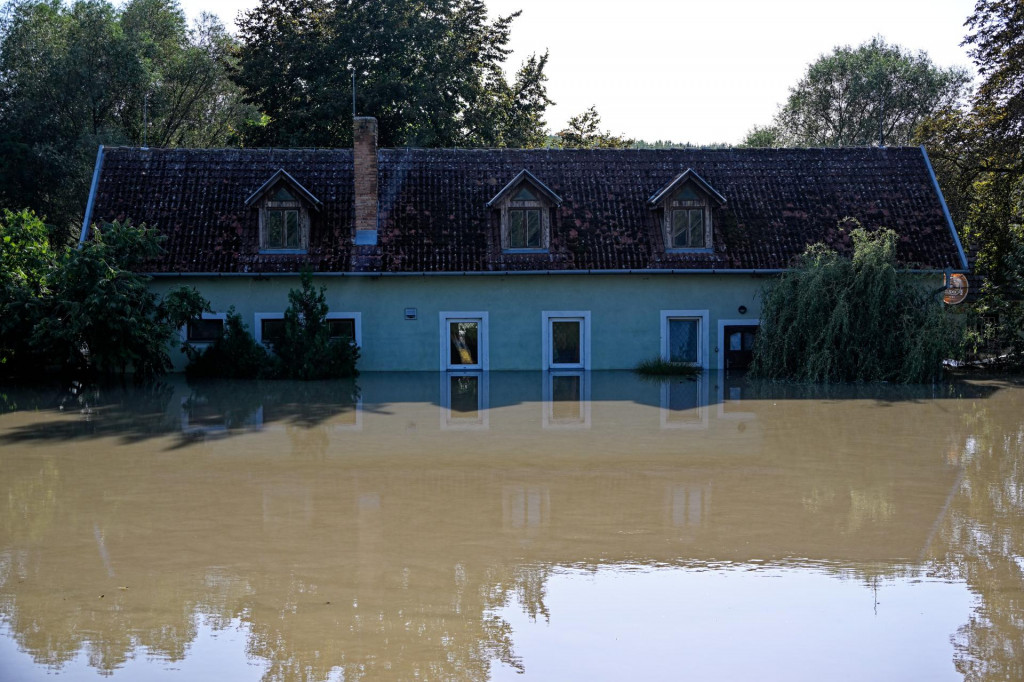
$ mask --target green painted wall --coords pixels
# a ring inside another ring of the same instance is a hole
[[[361,371],[437,371],[440,367],[440,311],[487,311],[489,315],[489,357],[491,370],[538,370],[542,362],[542,310],[590,310],[591,322],[592,370],[630,369],[644,359],[660,355],[661,310],[709,310],[709,326],[701,332],[709,347],[709,369],[719,368],[719,319],[757,321],[760,309],[760,291],[768,279],[749,275],[561,275],[382,277],[315,277],[316,286],[325,286],[331,312],[360,312],[362,325],[362,356],[358,365]],[[197,287],[216,311],[223,312],[233,304],[253,331],[255,313],[283,312],[288,304],[287,291],[299,286],[299,277],[269,277],[258,281],[247,277],[165,277],[154,279],[152,287],[158,294],[183,284]],[[417,308],[416,320],[404,320],[405,308]],[[176,357],[176,368],[181,369],[184,357]],[[740,305],[747,308],[745,315],[738,312]]]

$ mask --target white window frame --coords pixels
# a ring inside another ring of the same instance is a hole
[[[204,348],[212,344],[210,342],[192,342],[188,340],[188,326],[187,323],[178,329],[182,343],[189,343],[191,346],[199,348]],[[226,329],[227,312],[220,313],[216,312],[212,313],[205,312],[201,314],[200,319],[206,320],[209,319],[218,319],[225,323],[224,326]]]
[[[542,311],[542,370],[580,370],[589,371],[591,367],[591,311]],[[553,348],[552,327],[552,321],[580,321],[583,338],[581,345],[581,363],[555,363],[551,360]]]
[[[745,319],[722,319],[718,320],[718,331],[717,346],[718,352],[717,367],[719,371],[724,371],[724,359],[726,351],[724,330],[726,326],[751,326],[760,327],[761,323],[760,319],[743,318]]]
[[[661,359],[668,363],[670,356],[669,319],[699,319],[698,337],[698,359],[697,366],[703,369],[709,369],[709,310],[660,310],[660,337]]]
[[[445,372],[453,371],[460,372],[487,371],[489,366],[488,311],[440,311],[439,316],[439,331],[440,371]],[[459,322],[461,321],[469,322],[474,321],[478,323],[478,363],[471,365],[453,365],[450,361],[450,335],[448,326],[450,322]]]

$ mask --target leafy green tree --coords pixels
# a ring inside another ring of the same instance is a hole
[[[34,364],[35,353],[29,341],[35,320],[40,316],[40,301],[46,296],[54,262],[54,254],[50,246],[46,226],[35,214],[26,210],[16,213],[0,209],[0,364],[9,364],[5,369]]]
[[[244,119],[253,115],[242,105],[238,88],[227,77],[233,61],[234,42],[221,25],[208,14],[190,29],[176,0],[131,0],[120,9],[106,0],[82,0],[68,5],[56,0],[8,0],[5,19],[0,25],[0,206],[30,207],[56,224],[58,242],[71,237],[80,223],[98,145],[134,144],[215,146],[229,142]]]
[[[959,67],[944,69],[936,67],[924,51],[913,52],[877,37],[857,47],[841,46],[811,64],[803,78],[795,85],[770,126],[755,127],[744,141],[743,146],[820,146],[905,145],[911,142],[918,126],[933,113],[962,101],[968,93],[970,77],[966,69]]]
[[[957,349],[957,326],[944,310],[933,285],[911,275],[898,273],[895,255],[897,234],[889,229],[871,233],[857,226],[850,233],[855,247],[851,259],[819,244],[809,247],[796,265],[765,291],[761,317],[762,325],[755,344],[752,374],[764,378],[816,382],[894,381],[915,383],[931,381],[940,376],[943,362]]]
[[[628,148],[633,146],[635,142],[633,139],[616,136],[607,131],[601,131],[600,126],[601,118],[594,105],[580,114],[569,119],[567,127],[557,134],[558,146],[565,148]]]
[[[156,231],[144,226],[135,227],[127,223],[115,223],[102,227],[94,227],[91,238],[79,248],[68,248],[52,268],[49,296],[42,301],[43,313],[34,321],[31,342],[47,360],[47,364],[58,364],[75,371],[93,372],[105,375],[124,375],[131,372],[136,380],[144,380],[166,372],[171,366],[168,351],[171,341],[182,326],[208,308],[208,304],[194,289],[180,288],[161,298],[149,290],[149,278],[139,273],[143,262],[157,256],[161,249]]]
[[[273,349],[280,359],[280,375],[284,378],[308,380],[355,376],[359,350],[352,338],[332,338],[327,316],[329,312],[323,286],[318,290],[314,287],[311,273],[307,272],[301,274],[301,288],[289,291],[289,305],[284,314],[284,331],[282,341]]]
[[[543,133],[543,114],[548,103],[544,71],[547,55],[530,57],[510,85],[500,68],[508,55],[511,23],[519,13],[489,21],[483,0],[357,0],[337,4],[326,0],[262,0],[259,6],[245,14],[240,22],[240,61],[236,81],[245,89],[247,99],[267,117],[246,128],[247,144],[289,146],[349,146],[352,140],[351,113],[353,73],[356,81],[357,111],[377,117],[379,141],[384,146],[496,146],[534,143]]]
[[[1009,352],[1008,360],[1024,361],[1024,7],[1020,3],[1000,0],[980,0],[966,24],[970,30],[964,41],[982,79],[969,108],[947,107],[930,118],[920,131],[920,139],[928,148],[954,220],[966,242],[977,253],[973,268],[982,284],[975,310],[996,323],[993,328],[997,352]]]

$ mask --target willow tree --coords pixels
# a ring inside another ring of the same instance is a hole
[[[761,329],[755,344],[752,374],[763,378],[815,382],[850,382],[891,381],[913,383],[932,381],[941,375],[943,361],[956,349],[956,324],[946,315],[934,282],[899,270],[896,258],[897,233],[887,229],[871,232],[859,227],[850,231],[854,247],[852,257],[844,256],[818,243],[807,248],[797,264],[765,291],[761,319]]]

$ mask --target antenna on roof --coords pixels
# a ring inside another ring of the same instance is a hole
[[[144,108],[143,115],[144,113],[143,130],[143,148],[148,148],[148,90],[144,96]]]
[[[352,115],[354,119],[356,116],[356,80],[355,71],[353,67],[352,72]]]

